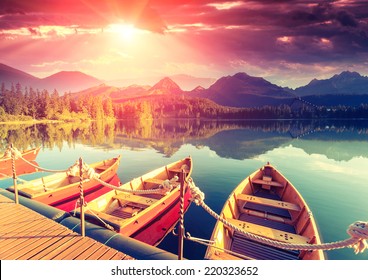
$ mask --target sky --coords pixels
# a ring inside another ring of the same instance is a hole
[[[283,0],[221,1],[211,0],[33,0],[0,0],[0,62],[42,78],[60,71],[80,71],[104,80],[136,79],[144,83],[145,79],[181,74],[186,74],[198,77],[218,78],[240,72],[244,72],[252,76],[262,77],[275,84],[293,88],[307,84],[314,78],[325,79],[346,70],[358,72],[364,76],[368,75],[368,1],[333,0],[329,1]]]

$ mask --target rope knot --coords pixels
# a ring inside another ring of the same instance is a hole
[[[89,164],[84,163],[83,166],[83,173],[85,173],[88,179],[93,179],[98,178],[96,179],[100,178],[100,174],[96,173],[96,172],[93,168],[88,165]]]
[[[191,193],[191,201],[193,201],[198,207],[203,202],[205,198],[205,194],[197,187],[191,177],[189,180],[189,181]]]
[[[77,162],[73,164],[73,165],[68,168],[67,173],[70,176],[79,176],[79,163],[77,160]]]
[[[355,254],[361,253],[365,252],[363,251],[368,248],[368,244],[367,244],[366,240],[368,240],[368,222],[367,222],[358,221],[352,224],[351,224],[347,230],[347,233],[353,238],[357,239],[357,243],[353,244],[352,246],[354,249]]]

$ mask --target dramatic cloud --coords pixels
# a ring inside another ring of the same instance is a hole
[[[366,1],[352,1],[346,0],[326,1],[284,0],[266,1],[260,0],[240,1],[194,0],[190,1],[178,0],[66,0],[62,1],[42,0],[25,1],[15,0],[3,0],[0,4],[0,52],[8,51],[18,55],[6,58],[3,62],[15,67],[20,66],[36,73],[41,67],[35,68],[30,65],[45,65],[44,73],[71,68],[86,71],[93,75],[104,74],[118,79],[118,75],[114,71],[133,76],[166,75],[176,74],[184,69],[188,72],[191,64],[193,68],[193,75],[217,77],[241,71],[254,75],[261,75],[278,84],[293,86],[305,84],[312,78],[325,78],[345,70],[353,70],[367,75],[368,53],[368,6]],[[99,61],[101,66],[108,65],[107,58],[110,64],[109,71],[93,68]],[[44,48],[51,49],[50,53],[44,53]],[[65,69],[51,67],[56,65]],[[56,61],[65,63],[52,63]]]

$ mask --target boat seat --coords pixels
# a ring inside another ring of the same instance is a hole
[[[116,195],[112,198],[119,200],[120,203],[124,205],[124,204],[131,203],[129,202],[135,203],[146,206],[149,206],[158,201],[157,199],[149,198],[142,196],[136,195],[129,193],[123,193]]]
[[[291,233],[296,234],[296,231],[294,226],[290,223],[286,223],[286,220],[281,221],[279,220],[265,219],[265,218],[261,216],[255,216],[251,214],[242,213],[237,219],[243,221],[248,222],[259,225],[264,226],[283,231]]]
[[[291,215],[288,209],[271,206],[264,204],[255,203],[251,201],[247,201],[249,202],[244,203],[244,205],[239,204],[239,205],[242,209],[240,210],[243,212],[247,210],[252,210],[259,211],[259,212],[273,215],[288,219],[291,219]],[[261,190],[254,194],[254,196],[265,199],[273,200],[277,201],[281,201],[281,199],[275,194],[274,194],[267,190],[261,189]]]
[[[144,182],[146,184],[151,184],[161,186],[163,185],[164,181],[168,180],[166,178],[166,180],[154,178],[148,178],[150,179],[145,179]],[[171,184],[173,187],[177,187],[179,184],[179,182],[171,182]],[[149,189],[150,188],[145,185],[145,188]],[[153,188],[155,188],[154,186]]]
[[[278,182],[270,180],[267,180],[265,177],[267,176],[264,176],[263,179],[256,179],[252,180],[252,183],[260,184],[262,185],[269,186],[280,187],[280,188],[284,187],[284,185]]]
[[[111,167],[110,165],[100,165],[102,166],[97,166],[95,169],[96,173],[98,171],[104,171]]]
[[[295,211],[301,211],[301,209],[299,205],[288,202],[281,201],[279,200],[269,199],[251,195],[241,193],[237,195],[237,200],[248,202],[250,202],[267,206],[270,206],[283,209]]]
[[[245,221],[243,221],[235,219],[227,219],[230,223],[243,230],[257,235],[262,236],[278,241],[295,244],[307,244],[310,240],[309,238],[296,234],[264,226],[263,226]]]
[[[144,183],[149,183],[158,185],[162,185],[165,180],[161,179],[153,178],[148,178],[150,179],[146,179],[145,178]]]
[[[189,171],[189,170],[178,168],[172,168],[168,169],[169,172],[178,173],[182,173],[184,170],[184,173],[188,173]]]

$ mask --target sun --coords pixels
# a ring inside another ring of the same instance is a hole
[[[132,41],[136,32],[137,29],[131,24],[126,24],[116,23],[118,24],[113,24],[109,25],[108,29],[107,29],[108,31],[119,35],[125,41]]]

